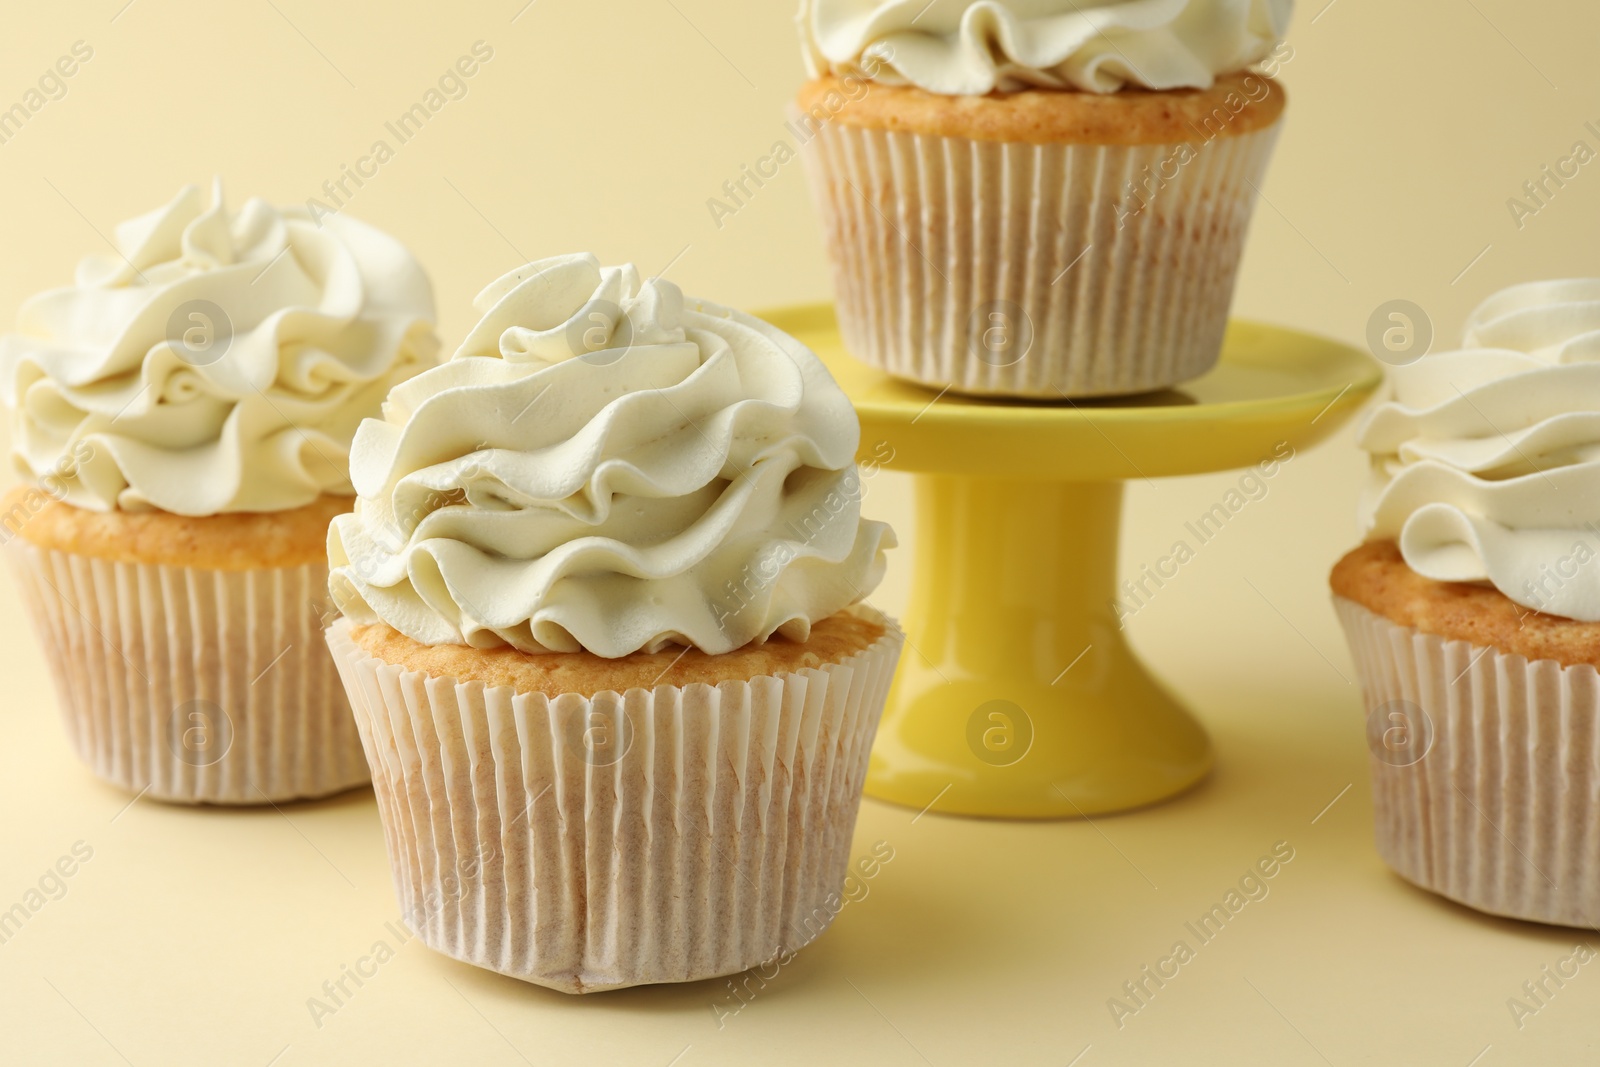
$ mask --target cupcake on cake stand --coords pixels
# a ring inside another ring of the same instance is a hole
[[[1349,417],[1382,380],[1381,369],[1365,354],[1332,341],[1278,327],[1235,321],[1229,328],[1221,360],[1208,374],[1168,391],[1110,401],[1015,402],[970,398],[904,383],[851,358],[844,350],[830,305],[790,308],[763,316],[819,353],[854,402],[862,423],[861,459],[916,474],[917,522],[912,595],[904,623],[908,645],[872,752],[867,795],[919,809],[1010,818],[1060,818],[1126,810],[1169,798],[1201,780],[1212,764],[1212,749],[1202,726],[1140,663],[1120,630],[1117,558],[1123,482],[1253,466],[1324,439]],[[1162,576],[1129,576],[1151,593]]]

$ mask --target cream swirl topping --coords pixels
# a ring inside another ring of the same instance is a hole
[[[93,510],[160,510],[187,515],[280,511],[302,506],[324,493],[349,495],[348,449],[360,419],[378,412],[387,390],[437,359],[432,288],[418,263],[393,237],[338,215],[316,224],[297,209],[279,210],[253,198],[235,215],[226,210],[219,182],[209,207],[197,186],[186,187],[166,206],[117,226],[116,253],[82,260],[73,285],[41,293],[22,305],[17,332],[0,339],[0,390],[17,415],[12,457],[24,478],[59,477],[68,503]]]
[[[355,622],[383,622],[422,643],[515,648],[528,652],[585,650],[608,659],[683,643],[717,655],[778,633],[802,641],[814,623],[862,599],[881,579],[893,531],[860,516],[859,423],[847,399],[816,356],[790,336],[749,315],[684,296],[671,282],[642,279],[632,266],[602,268],[593,256],[572,255],[531,263],[493,282],[475,300],[482,319],[449,361],[395,388],[380,419],[362,424],[351,455],[357,507],[330,529],[331,589],[338,607]]]
[[[1373,456],[1373,477],[1363,500],[1361,519],[1367,539],[1397,539],[1407,564],[1421,575],[1440,581],[1486,581],[1524,608],[1585,621],[1600,621],[1600,441],[1600,278],[1520,284],[1490,297],[1470,316],[1463,349],[1425,357],[1392,373],[1393,399],[1376,409],[1361,430],[1360,445]]]
[[[975,95],[1036,87],[1110,93],[1129,85],[1154,90],[1210,87],[1218,75],[1241,70],[1266,58],[1282,39],[1292,14],[1294,0],[932,0],[802,0],[799,18],[810,74],[865,77],[888,84],[910,84],[941,95]]]

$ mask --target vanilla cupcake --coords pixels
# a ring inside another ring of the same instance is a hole
[[[1174,385],[1207,372],[1219,359],[1234,283],[1256,193],[1281,124],[1285,93],[1269,74],[1291,54],[1279,43],[1293,8],[1288,0],[803,0],[800,22],[810,74],[791,126],[801,138],[833,265],[840,329],[851,354],[897,377],[965,393],[1052,399],[1138,393]]]
[[[1351,644],[1367,701],[1379,851],[1394,870],[1424,888],[1493,914],[1580,927],[1600,925],[1600,524],[1600,278],[1519,285],[1493,296],[1473,313],[1462,350],[1431,355],[1393,372],[1393,399],[1373,412],[1361,431],[1361,444],[1373,457],[1374,476],[1360,515],[1367,543],[1341,560],[1331,578],[1337,607]]]
[[[860,516],[859,425],[847,399],[811,351],[767,323],[582,255],[532,263],[492,283],[476,300],[483,317],[450,361],[401,385],[356,436],[352,467],[359,503],[330,530],[333,596],[346,617],[328,630],[365,743],[404,917],[430,947],[464,961],[569,993],[737,973],[811,940],[837,911],[868,755],[903,638],[887,618],[857,603],[880,581],[892,531]]]
[[[218,186],[210,203],[191,185],[165,206],[118,226],[115,254],[85,258],[73,285],[44,292],[22,306],[17,332],[0,339],[0,389],[14,414],[13,460],[22,481],[0,506],[0,534],[49,663],[69,735],[81,758],[102,778],[140,794],[191,803],[257,804],[330,794],[368,781],[358,734],[321,633],[329,612],[325,542],[331,517],[350,508],[349,446],[361,418],[377,413],[390,387],[438,360],[431,289],[419,265],[394,239],[342,215],[314,223],[299,208],[280,211],[254,198],[231,214]]]

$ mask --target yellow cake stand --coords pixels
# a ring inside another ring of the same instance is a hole
[[[1125,640],[1114,608],[1123,482],[1260,465],[1285,444],[1299,450],[1322,439],[1348,418],[1383,379],[1379,365],[1358,350],[1314,336],[1253,322],[1232,322],[1219,366],[1177,389],[1130,400],[1041,403],[985,400],[942,394],[891,378],[845,355],[831,305],[786,308],[763,316],[819,353],[856,406],[862,425],[862,463],[916,473],[917,525],[905,652],[871,758],[866,793],[916,809],[1011,818],[1060,818],[1124,810],[1169,798],[1201,780],[1213,762],[1204,728],[1149,674]]]

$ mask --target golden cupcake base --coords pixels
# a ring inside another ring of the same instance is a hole
[[[371,772],[396,890],[406,923],[430,948],[466,963],[567,993],[700,980],[788,962],[836,918],[852,872],[850,853],[869,747],[901,647],[901,634],[887,618],[863,606],[851,612],[862,621],[836,660],[775,673],[690,681],[690,673],[624,691],[549,694],[414,668],[436,663],[380,658],[346,619],[330,626],[326,640],[346,686]],[[746,668],[763,669],[759,652],[735,656]],[[385,655],[405,645],[377,645]]]

